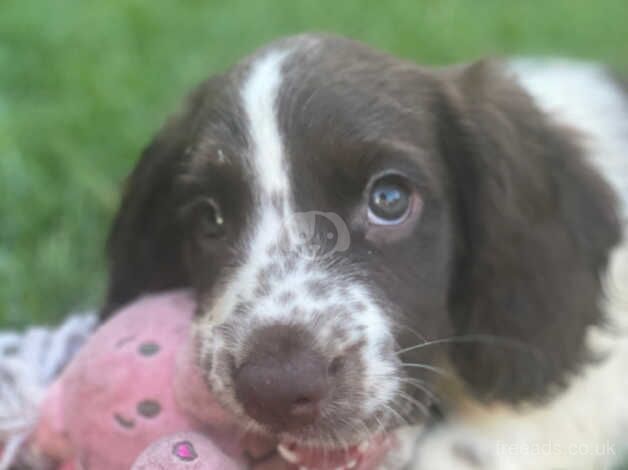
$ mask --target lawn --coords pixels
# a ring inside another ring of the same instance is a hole
[[[412,0],[276,1],[244,0],[218,1],[113,0],[103,1],[65,0],[0,0],[0,327],[18,327],[35,322],[53,322],[71,310],[97,306],[103,294],[105,264],[102,249],[108,223],[117,205],[120,184],[149,137],[187,89],[213,71],[221,70],[255,47],[277,36],[308,30],[333,31],[361,39],[391,52],[427,63],[444,63],[467,60],[489,54],[559,54],[605,61],[628,71],[628,2],[621,0],[504,1],[500,0]]]

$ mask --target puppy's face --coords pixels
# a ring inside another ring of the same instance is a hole
[[[490,400],[522,401],[542,397],[587,356],[583,339],[586,327],[599,321],[597,275],[618,235],[612,200],[600,178],[581,161],[579,148],[563,130],[550,123],[511,80],[482,65],[463,70],[427,71],[343,39],[307,36],[277,42],[195,90],[185,109],[165,126],[133,173],[109,242],[112,265],[110,304],[121,303],[144,291],[190,284],[198,294],[199,316],[196,329],[200,364],[215,395],[250,427],[311,445],[352,444],[405,421],[419,422],[438,398],[440,384],[457,377],[475,397]],[[595,235],[589,232],[591,216],[597,220]]]
[[[424,416],[430,406],[437,373],[419,367],[435,363],[437,349],[400,354],[400,350],[449,333],[446,307],[452,251],[451,224],[441,165],[432,136],[411,123],[401,103],[389,101],[387,77],[381,77],[381,84],[356,83],[354,76],[329,76],[339,64],[327,63],[311,66],[306,53],[322,54],[314,43],[265,50],[234,72],[228,87],[210,99],[223,102],[223,109],[202,123],[202,130],[180,174],[188,263],[200,300],[198,330],[202,363],[212,388],[230,408],[250,420],[253,426],[315,443],[340,437],[347,442],[412,415]],[[367,75],[373,76],[381,70],[373,68]]]

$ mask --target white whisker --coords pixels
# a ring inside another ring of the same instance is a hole
[[[425,382],[419,379],[407,378],[402,378],[398,380],[402,383],[406,383],[415,387],[420,391],[421,391],[436,403],[441,403],[441,399],[437,396],[435,392],[430,389],[425,383]]]
[[[396,416],[399,420],[399,424],[402,425],[408,425],[410,424],[408,419],[403,417],[393,406],[393,403],[389,404],[391,405],[386,404],[382,404],[382,407],[389,411],[392,414]]]
[[[424,364],[412,363],[401,363],[402,367],[418,368],[434,372],[448,378],[455,378],[452,373],[444,369],[434,366]]]
[[[406,393],[401,391],[397,393],[399,397],[402,398],[418,409],[424,414],[426,418],[430,416],[430,413],[428,407],[424,404],[415,399]]]
[[[543,357],[543,354],[537,348],[518,340],[491,335],[476,334],[478,335],[472,335],[456,336],[448,338],[444,338],[428,341],[402,349],[396,352],[397,355],[424,348],[429,346],[460,343],[481,343],[517,349],[524,351],[539,357]]]

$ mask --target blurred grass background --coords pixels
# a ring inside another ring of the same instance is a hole
[[[278,36],[310,30],[322,30],[345,34],[418,61],[439,64],[470,59],[489,54],[557,54],[605,61],[625,71],[628,66],[628,1],[620,0],[505,1],[501,0],[345,0],[341,1],[313,0],[272,1],[258,0],[204,1],[127,0],[0,0],[0,328],[19,327],[32,322],[54,322],[70,310],[98,305],[104,286],[103,244],[107,226],[117,203],[120,184],[152,133],[189,87],[214,71],[220,70],[261,44]]]

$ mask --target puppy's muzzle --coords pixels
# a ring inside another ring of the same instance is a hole
[[[248,352],[240,366],[234,369],[234,381],[236,396],[246,411],[253,419],[277,432],[292,431],[314,424],[320,416],[322,407],[333,386],[333,370],[323,354],[316,350],[313,340],[300,327],[284,325],[272,325],[253,332],[248,342]]]

